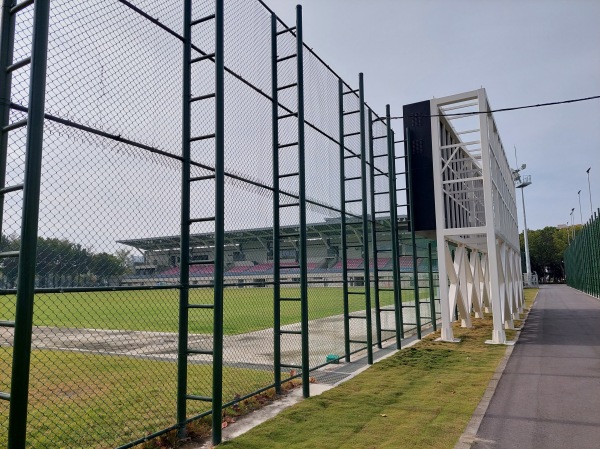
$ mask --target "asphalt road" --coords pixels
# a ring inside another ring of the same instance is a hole
[[[563,285],[542,287],[519,340],[510,358],[478,431],[473,449],[600,449],[600,301]]]

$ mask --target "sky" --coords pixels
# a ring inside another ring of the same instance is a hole
[[[492,108],[503,108],[600,95],[600,0],[447,1],[337,0],[303,0],[304,41],[351,86],[358,88],[358,73],[364,73],[366,103],[381,115],[389,102],[393,115],[401,115],[403,105],[485,87]],[[181,150],[181,42],[117,1],[84,0],[53,3],[50,31],[45,112],[178,155]],[[180,164],[176,161],[46,120],[40,225],[41,236],[67,239],[97,250],[115,251],[119,240],[179,234]],[[589,167],[594,211],[600,206],[600,99],[586,102],[494,114],[510,163],[517,167],[513,147],[518,149],[518,164],[528,164],[523,173],[532,177],[533,183],[525,189],[528,228],[534,229],[568,223],[572,207],[575,224],[590,217],[590,201],[586,171]],[[226,95],[226,170],[268,184],[272,181],[271,163],[271,102],[227,76]],[[226,65],[267,93],[271,88],[269,16],[256,0],[230,0],[228,5]],[[329,205],[339,204],[337,145],[307,128],[307,195]],[[269,192],[227,178],[226,229],[236,229],[271,226],[272,202]],[[312,80],[305,99],[307,116],[337,139],[337,80],[306,55],[306,78]],[[172,4],[158,0],[136,0],[136,5],[179,34],[182,27],[182,1]],[[22,182],[25,127],[10,133],[7,181],[14,184]],[[209,184],[193,185],[193,217],[212,216],[214,192]],[[17,191],[5,203],[3,233],[14,234],[20,230],[21,195]],[[192,132],[198,136],[213,132],[212,103],[196,105],[192,112]],[[16,29],[15,61],[29,56],[31,22],[25,12]],[[213,65],[208,63],[193,71],[193,94],[214,93]],[[13,73],[12,101],[27,106],[28,67]],[[264,0],[288,25],[294,25],[296,0]],[[212,165],[215,151],[208,140],[194,143],[193,159]],[[209,52],[214,45],[210,28],[199,28],[192,40]],[[280,142],[291,142],[296,138],[294,121],[280,123]],[[288,161],[280,157],[280,169],[295,172],[296,155],[286,152]],[[212,0],[195,2],[197,18],[213,10]],[[296,75],[292,61],[280,69],[280,83]],[[290,90],[278,98],[293,110],[296,95]],[[310,208],[308,221],[322,221],[329,214]],[[289,208],[281,219],[288,224],[297,222],[298,212]],[[295,42],[282,38],[280,51],[293,54]],[[211,223],[196,223],[191,232],[209,232]],[[298,181],[289,176],[281,187],[293,191]],[[361,194],[357,184],[346,191],[348,199]],[[347,117],[347,128],[358,127],[358,118]],[[394,123],[397,134],[401,134],[402,122]],[[10,120],[24,118],[14,110]],[[522,230],[522,209],[519,201],[519,222]],[[208,174],[194,169],[193,177]],[[581,190],[581,216],[577,192]]]
[[[364,73],[366,101],[376,110],[384,112],[386,103],[391,105],[393,115],[401,115],[402,105],[437,97],[441,97],[484,87],[493,109],[565,100],[600,95],[600,0],[506,0],[502,1],[446,0],[403,1],[389,0],[264,0],[290,26],[295,23],[295,4],[302,4],[304,41],[345,80],[357,84],[359,71]],[[535,229],[569,223],[572,207],[574,223],[586,222],[590,216],[590,192],[586,171],[589,167],[593,211],[600,207],[600,99],[585,102],[516,111],[495,113],[495,118],[510,163],[516,167],[514,146],[517,150],[518,164],[528,165],[522,174],[531,175],[532,184],[525,189],[527,228]],[[522,205],[518,194],[519,228],[523,229]],[[581,189],[581,215],[578,198]]]

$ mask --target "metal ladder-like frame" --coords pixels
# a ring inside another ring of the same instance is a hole
[[[274,382],[277,393],[281,392],[281,369],[298,369],[301,374],[303,397],[310,397],[310,369],[308,327],[308,282],[307,259],[306,197],[305,147],[304,90],[302,18],[302,9],[297,5],[296,14],[296,26],[277,31],[277,19],[275,15],[271,16],[272,99],[273,153],[273,250],[274,322]],[[288,335],[297,336],[301,341],[301,364],[282,363],[281,352],[281,338]],[[300,270],[300,295],[295,297],[282,297],[281,292],[281,268]],[[281,329],[281,304],[285,302],[295,302],[300,304],[300,330]],[[299,221],[298,232],[294,234],[286,233],[283,237],[280,233],[280,213],[283,208],[298,208]],[[297,264],[281,266],[281,239],[291,237],[297,239],[298,256]],[[279,122],[297,117],[298,125],[297,142],[279,142]],[[298,193],[297,202],[281,202],[280,180],[286,178],[298,178]],[[294,146],[298,149],[298,168],[296,172],[280,173],[280,151],[290,151]],[[278,99],[279,92],[295,88],[297,92],[297,111],[280,114],[280,105]],[[295,59],[296,63],[296,82],[279,86],[278,71],[279,65]],[[278,37],[289,33],[296,37],[296,53],[278,56]]]
[[[180,285],[177,408],[178,429],[180,438],[185,437],[187,418],[187,401],[204,401],[212,404],[212,438],[214,445],[221,442],[223,340],[224,206],[224,0],[215,0],[215,13],[193,20],[192,0],[185,0],[184,10],[183,93],[182,116],[182,177]],[[212,357],[212,391],[210,395],[192,394],[188,393],[188,359],[189,355],[203,355]],[[193,348],[188,347],[189,321],[189,313],[195,310],[213,310],[213,349]],[[190,267],[197,264],[214,264],[213,285],[213,303],[191,304],[189,300],[190,282]],[[196,223],[214,223],[214,258],[210,260],[191,260],[190,233],[191,226]],[[213,140],[215,149],[214,174],[195,177],[191,176],[192,155],[191,144],[195,142]],[[191,185],[198,183],[213,183],[215,211],[213,216],[191,217]],[[215,132],[204,135],[192,135],[191,120],[192,103],[214,101],[215,105]],[[215,75],[214,92],[200,94],[192,91],[192,66],[196,64],[207,64],[211,62],[215,64]],[[215,28],[215,48],[213,53],[201,52],[200,56],[192,58],[192,28],[200,26],[210,26],[211,23]]]
[[[1,233],[5,196],[15,192],[23,191],[22,218],[19,251],[7,251],[0,253],[0,259],[18,258],[18,272],[15,321],[1,320],[0,326],[14,329],[13,358],[12,364],[11,391],[0,393],[0,400],[10,401],[8,436],[8,449],[25,449],[30,365],[31,357],[32,329],[39,208],[44,120],[49,14],[49,0],[27,0],[17,3],[13,0],[4,0],[0,44],[0,229]],[[6,185],[9,132],[27,126],[24,179],[22,184]],[[30,67],[29,101],[26,119],[10,123],[12,73],[26,66]],[[15,62],[13,60],[16,15],[33,5],[34,18],[31,56]]]
[[[377,345],[382,348],[382,332],[394,332],[398,349],[401,345],[400,325],[401,321],[400,292],[398,258],[398,229],[396,201],[395,166],[389,108],[387,104],[386,111],[386,133],[381,136],[373,136],[373,124],[382,120],[378,118],[373,120],[371,111],[369,111],[370,136],[369,149],[371,164],[371,222],[373,253],[373,272],[375,307],[377,312],[376,317]],[[382,270],[378,265],[378,257],[381,252],[390,254],[392,261],[392,268]],[[379,272],[392,272],[393,287],[381,287]],[[378,244],[378,233],[388,233],[392,236],[390,248],[381,248]],[[386,152],[378,155],[374,155],[374,140],[386,138]],[[378,211],[376,207],[376,197],[380,195],[388,195],[388,210]],[[379,176],[388,176],[387,191],[376,191],[375,178]],[[393,296],[393,307],[381,306],[380,292],[391,292]],[[375,173],[375,161],[379,158],[387,158],[387,172]],[[382,315],[394,313],[394,328],[382,328]],[[385,226],[377,221],[378,214],[390,214],[390,226]]]
[[[340,181],[341,215],[342,276],[343,286],[344,318],[345,348],[345,360],[350,362],[351,344],[365,345],[362,349],[367,349],[367,360],[368,364],[373,364],[372,329],[370,279],[369,254],[369,223],[367,190],[368,174],[367,170],[366,127],[366,114],[364,98],[364,89],[363,74],[359,73],[359,90],[344,90],[344,84],[340,79],[338,90],[339,98],[340,146]],[[361,242],[358,246],[361,250],[363,258],[363,268],[348,268],[347,250],[356,245],[348,245],[347,236],[350,226],[356,225],[358,222],[347,222],[347,204],[361,202],[361,222],[362,232],[359,238]],[[356,340],[351,337],[350,320],[358,319],[365,320],[366,340]],[[363,291],[348,291],[349,271],[363,271]],[[360,139],[360,155],[345,155],[345,139],[358,135]],[[360,121],[360,131],[345,133],[344,117],[359,113]],[[361,198],[346,199],[346,183],[361,179]],[[346,177],[345,161],[351,159],[359,159],[361,164],[361,176]],[[358,92],[359,102],[359,108],[351,111],[344,111],[344,95],[354,95]],[[350,314],[350,298],[355,299],[364,298],[365,314]]]

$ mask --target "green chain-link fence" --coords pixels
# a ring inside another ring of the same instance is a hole
[[[366,104],[363,77],[347,84],[303,42],[300,8],[295,26],[282,23],[261,1],[214,0],[165,2],[160,0],[3,0],[0,63],[0,194],[1,198],[0,287],[0,444],[14,449],[25,447],[130,447],[173,429],[183,433],[188,422],[207,415],[220,416],[224,408],[268,388],[280,389],[282,383],[300,376],[306,396],[310,375],[322,380],[326,364],[366,356],[371,363],[376,348],[393,345],[435,323],[439,313],[436,248],[411,233],[407,166],[402,141],[395,141],[388,110],[380,116]],[[214,419],[213,442],[220,441],[221,419]]]
[[[582,227],[566,249],[564,255],[564,260],[566,279],[567,284],[590,295],[600,298],[600,210],[598,210]]]

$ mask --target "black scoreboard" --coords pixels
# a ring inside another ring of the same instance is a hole
[[[413,217],[409,217],[414,223],[415,232],[426,235],[436,230],[433,159],[432,152],[432,136],[430,112],[430,101],[424,101],[403,106],[404,138],[407,152],[410,152],[412,169],[411,184],[407,186],[411,191],[413,199]],[[408,159],[405,159],[406,170],[408,173]]]

